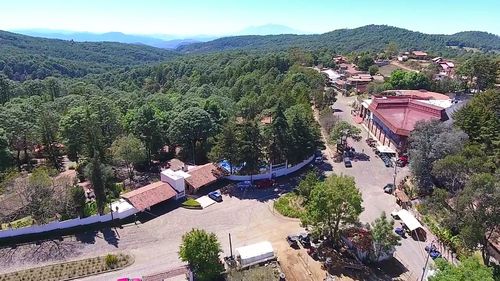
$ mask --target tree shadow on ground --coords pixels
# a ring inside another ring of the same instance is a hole
[[[118,236],[117,235],[117,231],[116,231],[109,227],[107,227],[101,230],[102,235],[103,233],[103,238],[108,244],[112,245],[117,248],[118,248],[119,240],[120,240]]]
[[[409,271],[408,270],[399,260],[394,257],[393,257],[389,259],[378,263],[371,266],[371,267],[377,274],[378,275],[385,275],[393,279],[397,278],[402,277],[402,275]]]
[[[80,233],[75,233],[75,237],[77,241],[87,244],[95,244],[96,240],[96,236],[98,235],[98,230],[94,229]]]

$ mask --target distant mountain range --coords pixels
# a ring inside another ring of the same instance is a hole
[[[98,33],[82,32],[61,31],[41,30],[31,30],[19,30],[14,32],[25,35],[53,39],[72,40],[78,42],[115,42],[133,44],[141,44],[159,48],[174,49],[185,44],[187,44],[212,40],[218,37],[200,36],[194,36],[190,38],[175,38],[175,36],[163,35],[157,35],[157,37],[148,35],[132,35],[119,32]]]
[[[78,32],[63,30],[37,29],[23,29],[21,30],[12,30],[12,32],[30,36],[53,39],[72,40],[78,42],[115,42],[133,44],[141,44],[160,48],[171,49],[175,49],[181,46],[199,42],[207,42],[223,36],[207,35],[167,35],[163,34],[141,35],[125,34],[121,32],[94,33],[88,32]],[[233,34],[228,34],[224,36],[247,35],[267,35],[290,34],[304,34],[302,32],[287,26],[274,24],[269,24],[258,26],[251,26]]]
[[[394,42],[403,50],[423,50],[432,52],[436,54],[457,54],[463,51],[463,47],[475,48],[484,51],[500,52],[500,36],[485,32],[473,31],[462,32],[450,35],[438,34],[427,34],[396,27],[381,25],[369,25],[352,29],[341,29],[322,34],[298,35],[291,34],[258,36],[253,35],[243,36],[224,37],[212,41],[196,43],[177,47],[177,51],[186,53],[211,52],[226,50],[243,50],[266,51],[287,50],[294,47],[306,49],[319,49],[326,48],[337,52],[366,51],[379,51],[384,49],[389,42]]]

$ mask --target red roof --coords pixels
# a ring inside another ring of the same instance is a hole
[[[351,64],[347,64],[343,63],[339,65],[342,70],[343,68],[345,72],[351,75],[359,74],[364,72],[356,69],[355,70],[355,65]]]
[[[427,53],[422,51],[413,51],[412,53],[416,56],[427,56]]]
[[[370,231],[365,229],[353,227],[346,229],[343,232],[344,237],[350,241],[357,249],[365,251],[369,251],[372,247],[372,236]]]
[[[209,164],[202,165],[194,168],[188,171],[191,176],[185,179],[185,180],[192,188],[197,189],[215,182],[219,179],[225,175],[224,171],[216,165],[212,163],[207,163]]]
[[[263,124],[271,124],[272,122],[272,116],[265,116],[261,118],[260,122]]]
[[[121,195],[121,197],[125,199],[137,209],[141,211],[145,210],[145,209],[176,196],[177,192],[167,183],[160,181],[145,186],[132,191]]]
[[[408,136],[418,121],[426,121],[434,119],[443,120],[443,115],[444,109],[405,97],[389,97],[385,98],[374,98],[368,109],[389,128],[393,132],[399,135]]]

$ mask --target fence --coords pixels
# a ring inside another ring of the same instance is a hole
[[[66,229],[98,223],[108,222],[114,219],[123,219],[132,215],[133,215],[139,211],[122,199],[121,200],[113,203],[111,207],[115,210],[111,215],[111,213],[103,215],[96,215],[84,218],[78,218],[62,221],[55,221],[42,225],[36,225],[14,229],[11,229],[0,231],[0,239],[5,238],[33,234],[38,234],[53,231]]]
[[[276,170],[274,170],[271,172],[266,173],[262,174],[248,175],[231,175],[226,177],[227,179],[235,181],[243,181],[254,180],[269,179],[286,175],[293,173],[299,170],[310,163],[314,158],[314,155],[313,155],[302,162],[293,166]]]

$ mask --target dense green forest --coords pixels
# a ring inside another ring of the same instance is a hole
[[[49,76],[82,77],[90,73],[102,73],[120,67],[126,67],[148,63],[157,63],[176,56],[174,52],[162,49],[141,45],[125,44],[109,42],[91,42],[77,43],[70,41],[32,37],[8,32],[0,31],[0,69],[8,78],[18,81],[29,79],[42,79]]]
[[[295,47],[311,50],[326,48],[341,53],[368,51],[379,51],[385,48],[388,43],[394,42],[403,50],[426,50],[435,55],[448,56],[455,56],[464,52],[464,50],[449,48],[452,46],[476,48],[485,51],[500,51],[500,36],[483,32],[462,32],[451,35],[442,35],[426,34],[395,27],[380,25],[370,25],[353,29],[342,29],[318,35],[282,35],[226,37],[203,43],[196,43],[179,47],[178,51],[186,53],[201,52],[209,52],[225,50],[251,50],[255,51],[286,50]]]
[[[46,148],[41,152],[54,167],[59,168],[57,161],[62,152],[55,145],[63,143],[71,159],[92,158],[97,151],[105,162],[108,147],[121,135],[133,135],[141,140],[148,153],[148,160],[158,159],[165,145],[181,145],[186,160],[199,162],[208,160],[208,154],[216,140],[225,137],[219,134],[228,123],[241,127],[242,133],[247,129],[255,131],[247,136],[260,147],[270,147],[267,155],[253,151],[257,162],[271,161],[276,163],[287,159],[293,162],[302,160],[303,154],[312,154],[318,139],[318,132],[314,124],[309,101],[313,92],[322,93],[324,77],[314,70],[296,65],[286,53],[270,55],[220,54],[200,57],[182,58],[160,66],[148,67],[113,75],[114,79],[109,79],[108,75],[89,77],[83,80],[58,80],[53,78],[29,81],[27,90],[26,83],[14,84],[3,78],[2,83],[10,85],[8,91],[24,91],[22,95],[7,100],[0,109],[2,136],[7,142],[13,161],[18,167],[29,164],[37,146]],[[283,151],[273,151],[272,145],[256,137],[256,133],[268,136],[277,133],[275,126],[279,127],[280,138],[293,138],[294,129],[299,143],[295,144],[301,151],[293,154]],[[267,126],[258,121],[265,117],[273,117],[273,122]],[[239,135],[234,143],[244,142],[243,136]],[[211,153],[214,158],[220,157],[215,153]]]

